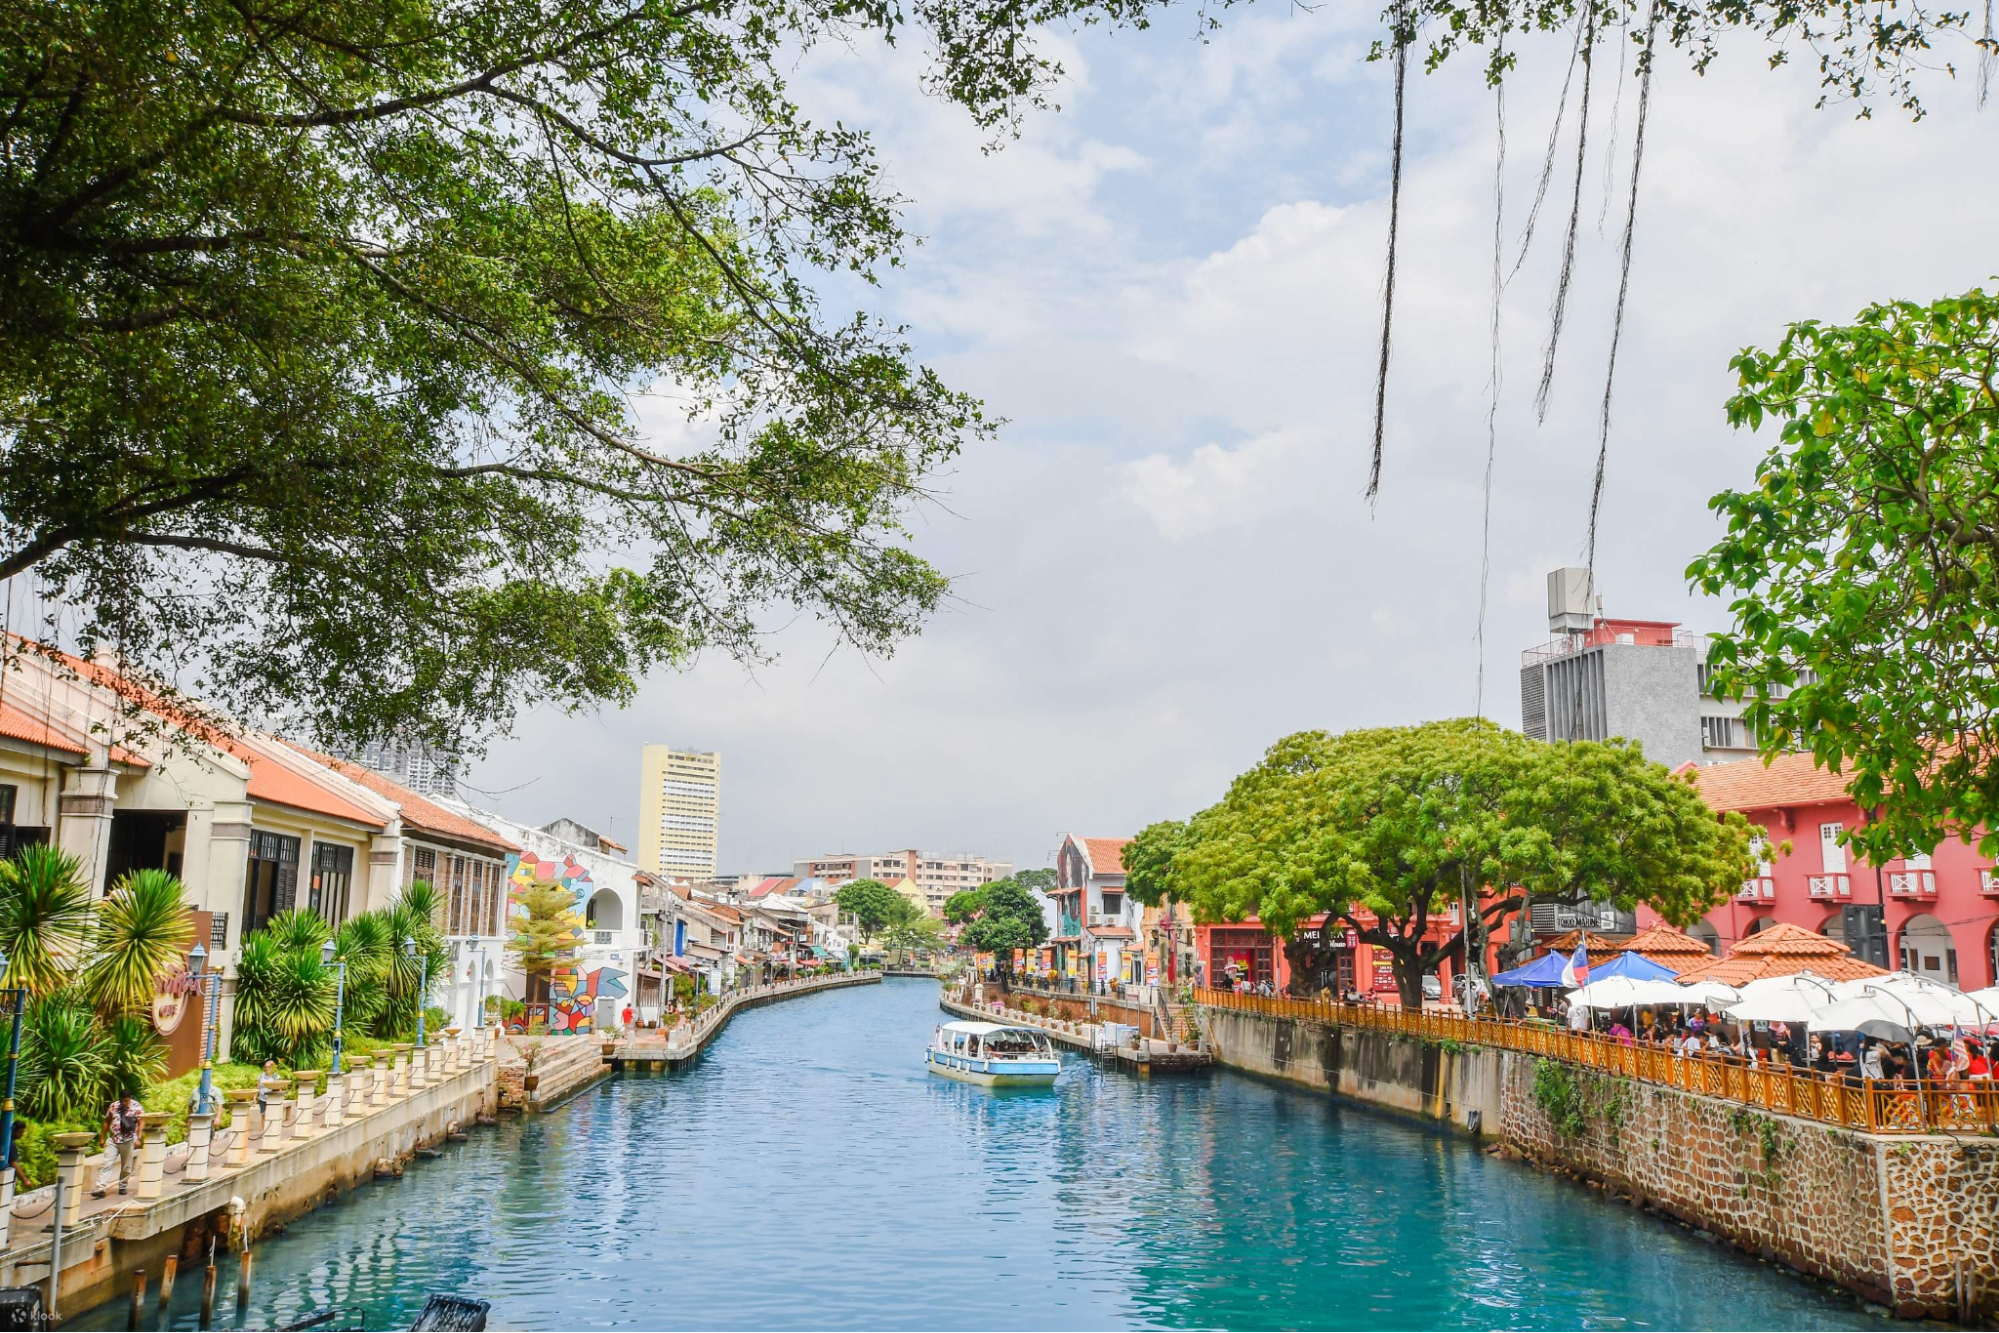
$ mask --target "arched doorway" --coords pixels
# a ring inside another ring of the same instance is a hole
[[[1898,934],[1899,960],[1903,969],[1955,985],[1958,979],[1958,965],[1953,939],[1948,929],[1940,920],[1929,914],[1919,914],[1906,921]]]
[[[1774,918],[1765,916],[1759,916],[1752,919],[1747,929],[1746,935],[1751,936],[1760,933],[1776,924]]]
[[[1691,925],[1686,933],[1706,947],[1710,954],[1719,954],[1719,935],[1714,926],[1704,918]]]
[[[1821,924],[1818,932],[1828,939],[1842,943],[1846,943],[1844,931],[1843,915],[1836,911],[1829,914]]]
[[[622,929],[622,901],[616,893],[609,889],[599,889],[589,900],[586,906],[585,923],[590,929],[601,931],[614,931]]]

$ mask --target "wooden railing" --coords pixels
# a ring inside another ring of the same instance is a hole
[[[1984,1080],[1912,1080],[1897,1082],[1858,1079],[1776,1063],[1750,1063],[1735,1056],[1679,1056],[1664,1048],[1626,1043],[1538,1023],[1288,997],[1265,997],[1201,988],[1194,992],[1196,1002],[1207,1008],[1230,1009],[1333,1025],[1340,1025],[1516,1051],[1781,1114],[1882,1134],[1924,1133],[1999,1134],[1999,1086]]]

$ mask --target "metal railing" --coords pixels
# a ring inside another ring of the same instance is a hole
[[[1736,1056],[1682,1056],[1660,1047],[1634,1045],[1536,1023],[1289,997],[1263,997],[1203,988],[1195,990],[1195,1002],[1207,1008],[1227,1009],[1515,1051],[1769,1111],[1876,1134],[1999,1134],[1999,1085],[1983,1080],[1866,1080],[1783,1064],[1751,1063]]]

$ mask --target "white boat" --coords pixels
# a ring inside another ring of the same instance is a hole
[[[936,1031],[926,1057],[932,1073],[985,1086],[1050,1086],[1060,1072],[1061,1062],[1045,1034],[1033,1028],[972,1021],[958,1021],[942,1024]]]

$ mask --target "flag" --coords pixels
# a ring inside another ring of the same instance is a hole
[[[1577,948],[1563,968],[1561,974],[1562,983],[1566,986],[1577,987],[1587,984],[1589,969],[1586,951],[1586,938],[1579,941]]]
[[[1957,1024],[1953,1023],[1949,1044],[1950,1058],[1949,1072],[1953,1075],[1960,1076],[1964,1075],[1968,1069],[1970,1059],[1968,1047],[1963,1034]]]

